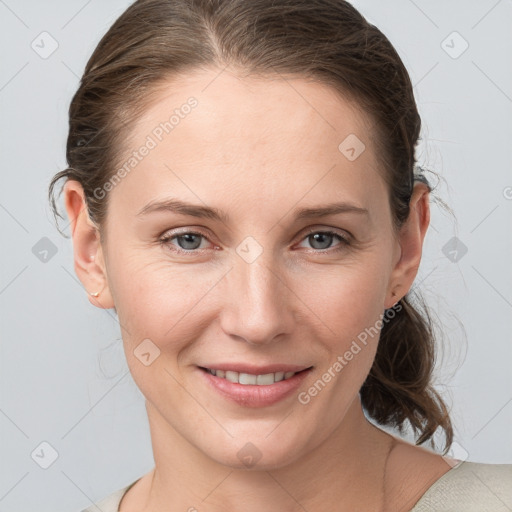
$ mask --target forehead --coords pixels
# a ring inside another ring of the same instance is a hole
[[[135,136],[150,132],[157,128],[155,123],[169,121],[175,111],[179,116],[180,108],[192,97],[196,100],[198,108],[193,109],[193,119],[187,123],[174,123],[173,136],[184,129],[177,124],[185,126],[192,123],[198,138],[204,138],[204,132],[208,131],[210,136],[205,142],[218,143],[221,137],[225,143],[224,135],[228,133],[239,138],[259,135],[261,139],[265,132],[273,136],[276,131],[290,129],[297,135],[313,137],[318,134],[324,138],[329,133],[335,142],[351,133],[356,133],[362,138],[367,138],[374,123],[355,101],[328,85],[305,77],[276,74],[243,76],[234,70],[212,68],[195,70],[158,83],[151,94],[151,98],[130,133]],[[190,130],[186,136],[193,136]],[[172,137],[166,137],[170,143]]]
[[[334,195],[355,194],[362,200],[369,194],[378,194],[382,187],[373,147],[373,135],[370,121],[364,113],[329,86],[303,78],[278,75],[242,77],[229,70],[208,69],[195,71],[161,83],[127,138],[123,163],[144,146],[149,147],[144,156],[136,160],[128,175],[113,193],[131,197],[133,205],[154,199],[156,195],[170,195],[177,186],[191,198],[200,194],[211,201],[239,194],[246,195],[245,200],[261,205],[262,198],[296,201],[306,192],[311,198],[330,189]]]

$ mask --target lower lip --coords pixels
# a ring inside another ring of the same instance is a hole
[[[233,401],[239,405],[247,407],[263,407],[272,405],[284,399],[297,391],[304,379],[309,375],[311,368],[300,372],[288,379],[280,381],[270,385],[245,385],[237,383],[233,383],[224,378],[219,378],[198,367],[199,371],[207,381],[209,385],[223,396]]]

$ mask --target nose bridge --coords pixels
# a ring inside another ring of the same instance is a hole
[[[226,333],[252,344],[264,344],[271,343],[279,334],[289,333],[293,324],[293,311],[288,288],[279,276],[281,266],[273,258],[271,251],[263,251],[254,259],[244,257],[244,253],[235,257],[233,268],[227,277],[227,301],[229,305],[225,308],[222,321],[222,326]]]

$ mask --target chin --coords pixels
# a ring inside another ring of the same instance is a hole
[[[298,448],[298,440],[294,441],[292,436],[288,436],[285,443],[274,440],[271,441],[260,433],[252,437],[244,436],[248,441],[240,441],[240,437],[231,440],[230,444],[221,447],[217,445],[215,449],[206,451],[212,459],[219,463],[232,469],[254,471],[272,470],[284,467],[295,461],[300,455]]]

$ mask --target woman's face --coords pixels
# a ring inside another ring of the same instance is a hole
[[[238,468],[259,459],[258,467],[278,467],[303,456],[336,432],[371,368],[376,349],[381,314],[408,290],[398,270],[400,244],[393,234],[387,188],[374,149],[371,127],[356,110],[326,86],[296,78],[238,78],[228,71],[202,70],[172,81],[140,119],[126,143],[125,170],[111,187],[103,251],[108,287],[120,320],[128,366],[155,419],[190,445],[219,463]],[[256,384],[230,383],[221,372],[234,370],[256,376]],[[296,376],[270,385],[286,371],[309,369]],[[394,299],[391,294],[396,284],[405,286]],[[221,370],[218,377],[207,373],[203,368]]]

